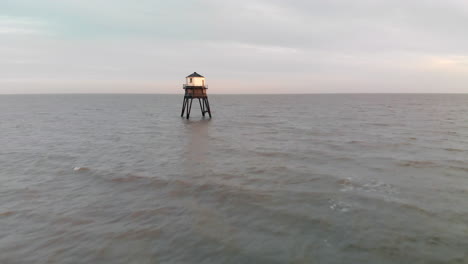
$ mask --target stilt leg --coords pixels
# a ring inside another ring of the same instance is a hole
[[[203,110],[204,108],[204,113],[208,112],[207,109],[206,105],[205,98],[200,99],[202,100]]]
[[[204,103],[203,105],[200,98],[198,98],[199,103],[203,118],[205,116],[204,105]]]
[[[208,108],[206,102],[206,98],[201,99],[203,100],[203,104],[204,112],[207,113],[208,112]]]
[[[203,100],[202,99],[203,113],[204,113],[203,116],[205,116],[206,110],[206,106]]]
[[[190,104],[187,100],[187,104],[189,104],[187,111],[187,119],[189,119],[191,111],[193,100],[193,98],[190,98]]]
[[[183,104],[182,108],[181,117],[183,117],[185,111],[186,105],[186,99],[184,96]]]
[[[209,103],[208,98],[205,98],[205,101],[208,113],[210,118],[213,117],[211,115],[211,111]]]

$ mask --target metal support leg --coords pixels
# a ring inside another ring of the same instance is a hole
[[[204,103],[202,105],[202,101],[199,97],[198,99],[199,103],[203,118],[205,116]]]
[[[207,111],[209,115],[210,119],[212,116],[211,115],[211,111],[209,103],[208,98],[205,98],[205,100]]]
[[[182,118],[183,116],[185,111],[186,105],[186,99],[184,96],[182,109],[181,116]]]
[[[187,111],[187,119],[189,119],[191,111],[193,100],[193,98],[190,98],[190,103],[186,102],[189,104]]]

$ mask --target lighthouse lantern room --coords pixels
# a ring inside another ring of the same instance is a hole
[[[186,77],[186,83],[182,86],[185,91],[181,116],[182,118],[186,112],[186,118],[189,119],[192,107],[193,99],[198,99],[202,114],[203,118],[207,112],[211,119],[211,112],[209,103],[207,95],[207,90],[208,88],[206,84],[205,77],[195,72]]]

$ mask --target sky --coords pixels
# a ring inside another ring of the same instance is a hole
[[[186,76],[195,71],[206,77],[210,93],[468,93],[468,1],[462,0],[191,0],[0,0],[0,94],[45,93],[180,93]]]

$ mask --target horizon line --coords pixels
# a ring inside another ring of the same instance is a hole
[[[468,95],[468,92],[453,92],[449,93],[429,92],[373,92],[325,92],[321,93],[237,93],[233,94],[229,93],[212,93],[209,95]],[[0,96],[9,95],[183,95],[183,93],[0,93]]]

